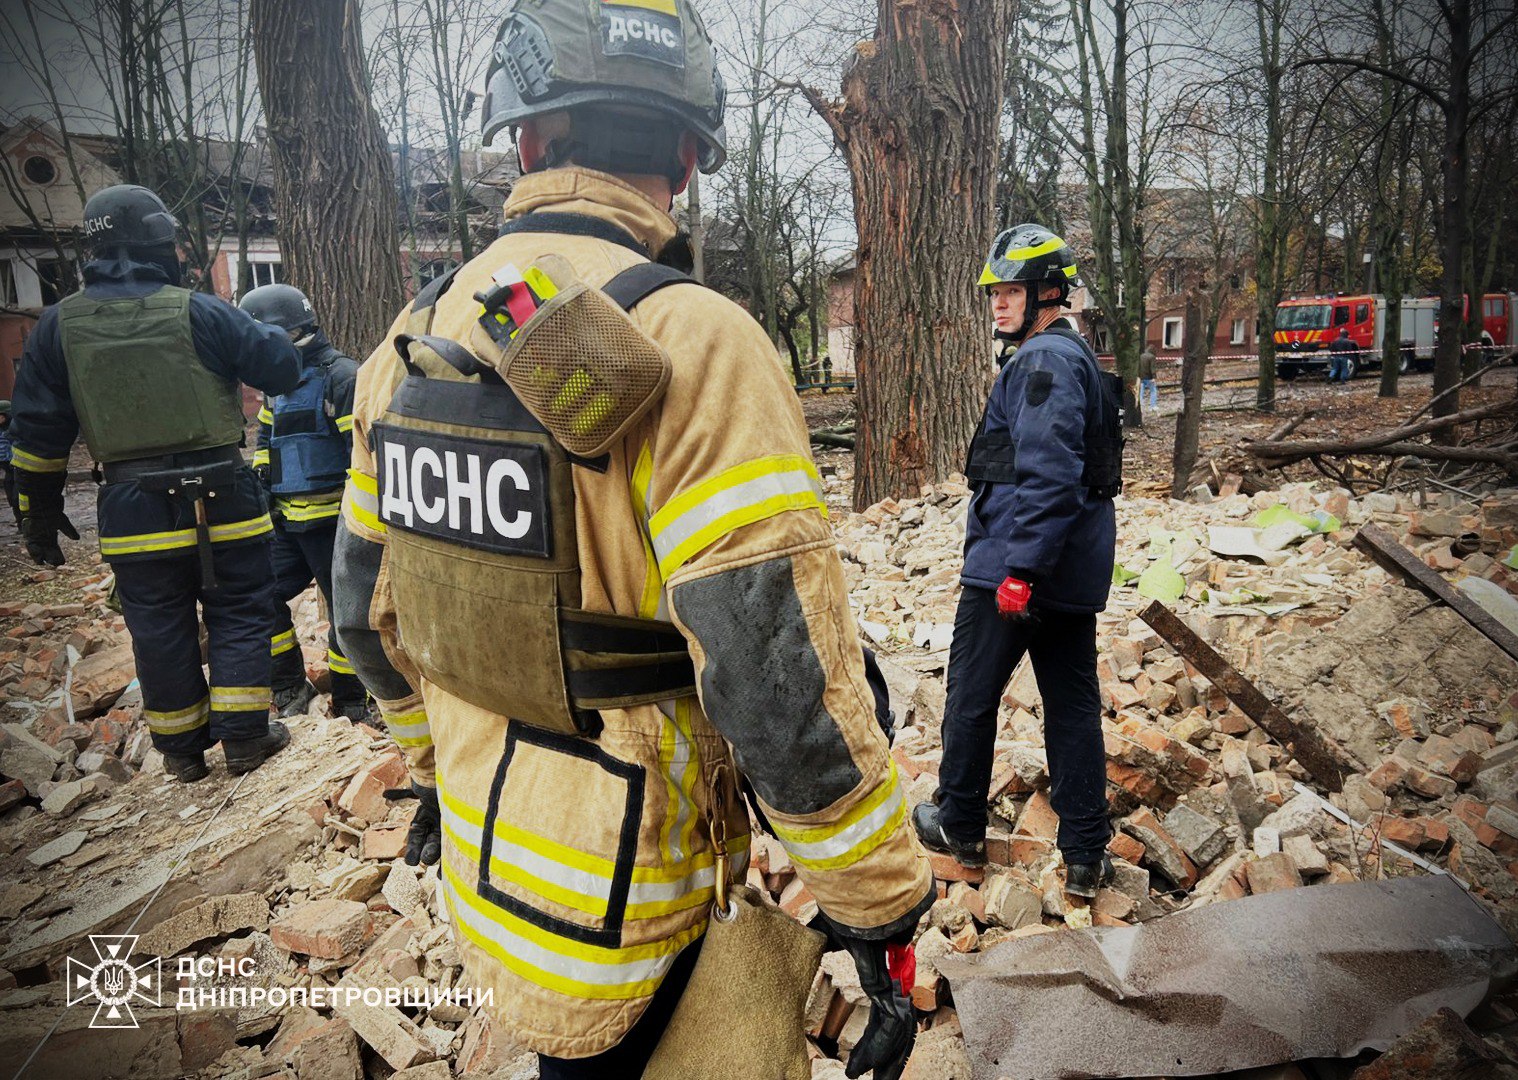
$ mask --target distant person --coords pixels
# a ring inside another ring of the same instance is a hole
[[[1151,349],[1146,348],[1140,353],[1138,370],[1141,384],[1141,406],[1145,411],[1158,409],[1158,394],[1156,372],[1156,355]]]
[[[1349,383],[1352,372],[1352,359],[1359,351],[1358,347],[1351,338],[1347,328],[1341,328],[1338,337],[1329,345],[1330,359],[1328,381],[1332,383]]]
[[[11,415],[11,404],[9,400],[0,399],[0,478],[3,482],[6,501],[10,507],[13,518],[19,528],[20,515],[16,492],[15,481],[11,463],[12,452],[9,428]]]
[[[64,492],[71,448],[81,435],[104,480],[97,494],[99,551],[111,568],[135,655],[147,727],[170,775],[187,784],[209,775],[203,752],[221,741],[229,773],[246,774],[290,742],[286,726],[270,719],[269,626],[273,612],[267,498],[239,449],[245,429],[240,381],[272,394],[288,393],[299,383],[301,358],[287,336],[208,294],[185,289],[177,249],[178,223],[155,192],[123,184],[98,191],[83,208],[89,258],[83,269],[84,288],[45,311],[26,343],[14,399],[13,456],[26,548],[35,561],[57,567],[66,561],[58,537],[80,538],[65,512]],[[209,687],[202,673],[201,621],[208,634]]]

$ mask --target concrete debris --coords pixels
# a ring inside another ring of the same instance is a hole
[[[934,855],[940,898],[919,929],[913,1001],[923,1028],[906,1077],[969,1077],[971,1060],[960,1025],[963,991],[945,972],[997,950],[1164,929],[1175,914],[1227,908],[1251,894],[1298,912],[1327,885],[1424,873],[1390,848],[1392,843],[1462,877],[1512,932],[1518,929],[1518,666],[1461,617],[1394,581],[1350,544],[1356,526],[1384,523],[1432,565],[1450,560],[1450,536],[1425,536],[1444,513],[1481,536],[1483,550],[1444,572],[1518,594],[1518,574],[1500,559],[1518,540],[1518,518],[1501,499],[1478,507],[1431,495],[1427,508],[1388,494],[1357,500],[1309,484],[1251,496],[1224,494],[1189,503],[1118,499],[1120,560],[1109,610],[1099,617],[1099,665],[1115,877],[1090,903],[1065,895],[1037,682],[1025,661],[1006,688],[993,761],[987,869],[973,871]],[[0,707],[0,851],[15,869],[0,896],[0,981],[26,976],[0,1003],[17,1031],[46,1030],[62,1004],[34,975],[88,949],[87,934],[121,932],[180,857],[188,860],[138,923],[139,953],[249,961],[258,973],[242,985],[453,988],[463,976],[434,869],[423,873],[398,861],[415,803],[384,798],[407,781],[403,760],[386,738],[319,715],[294,719],[295,744],[252,775],[193,852],[181,850],[208,819],[225,776],[213,751],[213,779],[192,789],[166,782],[142,719],[124,625],[104,605],[105,573],[83,577],[83,604],[0,604],[0,680],[13,696]],[[430,1010],[367,1004],[334,1012],[285,1007],[238,1008],[202,1029],[140,1009],[145,1034],[119,1051],[137,1076],[354,1078],[536,1077],[535,1056],[494,1033],[482,1011],[443,1002]],[[957,478],[909,498],[834,517],[854,609],[890,683],[900,728],[891,751],[911,804],[934,792],[968,488]],[[1330,797],[1363,831],[1332,818],[1308,792],[1332,793],[1248,711],[1137,616],[1158,589],[1188,627],[1292,723],[1346,753],[1343,789]],[[805,1014],[816,1076],[839,1075],[868,1018],[868,1004],[846,952],[826,955]],[[816,914],[816,902],[778,841],[755,834],[747,881],[799,919]],[[295,604],[297,636],[313,658],[326,649],[320,609],[311,593]],[[1260,556],[1218,555],[1220,532],[1241,529]],[[80,1053],[81,1034],[65,1024],[61,1045]],[[848,477],[826,475],[833,505]],[[72,699],[62,699],[73,649]]]

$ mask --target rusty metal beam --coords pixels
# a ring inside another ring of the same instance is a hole
[[[1400,543],[1388,529],[1374,524],[1367,524],[1360,529],[1353,544],[1389,573],[1436,600],[1445,603],[1505,652],[1518,660],[1518,636],[1466,594],[1455,588],[1438,572],[1426,565],[1416,554]]]
[[[1282,746],[1323,787],[1332,792],[1341,792],[1345,776],[1357,770],[1349,755],[1335,743],[1292,719],[1181,620],[1175,613],[1158,601],[1153,601],[1139,616],[1212,683],[1222,689],[1229,699]]]

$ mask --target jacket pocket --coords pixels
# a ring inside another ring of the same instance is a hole
[[[619,948],[636,854],[646,778],[643,767],[611,757],[593,743],[512,721],[507,728],[504,750],[493,779],[481,829],[476,888],[481,899],[551,934],[589,945]]]

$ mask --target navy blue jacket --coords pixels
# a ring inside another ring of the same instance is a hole
[[[16,452],[17,493],[24,496],[23,513],[61,510],[67,460],[80,431],[70,390],[56,307],[47,308],[28,338],[17,375],[11,432]],[[202,364],[218,377],[246,383],[268,393],[284,393],[298,385],[302,358],[283,330],[258,323],[247,314],[209,294],[194,293],[189,308],[195,350]],[[103,486],[98,502],[100,535],[103,552],[110,546],[139,549],[126,553],[127,558],[159,557],[176,553],[180,545],[163,538],[167,533],[179,534],[194,527],[193,506],[186,500],[140,490],[134,481]],[[96,298],[144,297],[176,282],[170,269],[150,262],[115,259],[90,261],[84,268],[85,293]],[[207,502],[208,517],[213,527],[213,540],[242,541],[263,538],[245,524],[267,514],[267,503],[251,470],[244,470],[233,491]],[[136,543],[135,538],[152,536],[157,541]]]
[[[981,426],[989,432],[1010,437],[1015,454],[1012,483],[976,482],[968,514],[962,584],[995,590],[1008,575],[1030,582],[1035,607],[1086,614],[1104,610],[1110,588],[1115,555],[1115,516],[1112,499],[1093,497],[1082,480],[1088,432],[1099,432],[1103,413],[1099,369],[1092,351],[1072,334],[1047,331],[1029,338],[1003,366],[989,398]]]

